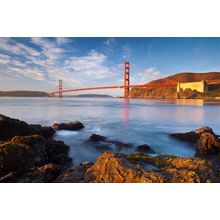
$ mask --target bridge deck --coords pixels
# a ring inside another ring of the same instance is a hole
[[[72,89],[62,90],[62,93],[78,91],[93,90],[111,89],[117,89],[119,88],[120,89],[125,87],[122,85],[118,85],[120,86],[106,86],[92,87],[78,88]],[[173,87],[177,85],[177,83],[166,83],[162,84],[146,84],[134,85],[130,85],[126,87],[133,88],[150,87],[157,87],[162,86],[169,87]],[[49,93],[52,95],[59,94],[60,92],[61,91],[57,91]]]

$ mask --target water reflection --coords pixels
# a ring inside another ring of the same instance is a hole
[[[124,123],[127,123],[129,119],[129,106],[130,102],[128,98],[124,98],[123,101],[122,114],[122,118]]]

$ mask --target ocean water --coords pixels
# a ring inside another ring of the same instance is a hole
[[[48,126],[56,122],[67,122],[77,120],[84,124],[85,128],[79,131],[60,131],[56,132],[54,139],[63,140],[71,149],[70,153],[76,165],[84,161],[94,161],[102,152],[96,150],[94,145],[87,142],[91,134],[96,133],[107,137],[112,140],[117,140],[125,143],[129,143],[134,147],[117,149],[111,145],[113,151],[128,153],[134,152],[136,146],[142,144],[147,144],[151,146],[157,154],[169,154],[186,157],[194,155],[195,151],[194,147],[174,139],[169,136],[170,133],[191,131],[198,127],[205,125],[212,127],[215,133],[220,134],[220,101],[186,100],[143,99],[137,99],[103,98],[67,97],[59,98],[54,96],[50,98],[0,98],[0,113],[15,118],[31,123],[37,123]]]

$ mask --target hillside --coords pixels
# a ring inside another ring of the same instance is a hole
[[[195,73],[191,73],[190,72],[186,73],[179,73],[163,78],[151,81],[146,84],[152,83],[154,84],[163,83],[188,82],[192,82],[204,80],[220,80],[220,72]],[[135,88],[130,91],[129,97],[134,98],[177,98],[176,86],[172,87],[169,87],[161,86],[159,87]],[[219,84],[217,85],[211,85],[209,86],[209,90],[208,92],[200,93],[194,90],[188,89],[179,93],[179,98],[191,99],[192,98],[213,98],[220,97],[220,86]]]
[[[220,72],[216,72],[198,73],[193,73],[187,72],[185,73],[178,73],[174,75],[169,76],[164,78],[159,78],[161,79],[154,80],[148,83],[165,83],[182,82],[192,82],[204,80],[220,80]]]
[[[0,97],[47,97],[48,95],[48,93],[39,91],[0,91]]]

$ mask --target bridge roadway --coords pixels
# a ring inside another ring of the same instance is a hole
[[[79,88],[63,90],[61,91],[57,91],[49,93],[51,95],[59,94],[60,92],[64,93],[78,91],[90,90],[94,90],[111,89],[123,89],[124,87],[124,85],[120,85],[118,86],[107,86],[91,87]],[[133,85],[129,85],[125,87],[127,88],[133,88],[150,87],[160,87],[158,86],[172,87],[177,86],[177,83],[160,83],[158,84],[143,84],[137,85],[139,84]]]

